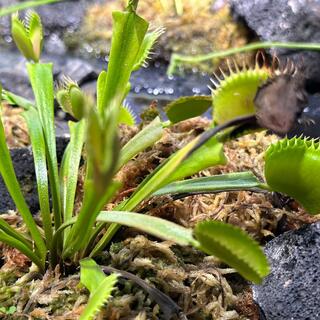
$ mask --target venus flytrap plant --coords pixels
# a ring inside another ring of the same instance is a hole
[[[70,139],[59,168],[57,163],[53,106],[54,93],[53,88],[52,64],[42,64],[37,48],[41,48],[41,39],[29,32],[33,29],[14,18],[15,41],[20,42],[18,46],[27,59],[34,61],[26,63],[35,98],[34,104],[7,91],[0,95],[10,103],[21,103],[26,110],[24,114],[30,134],[35,164],[43,232],[35,223],[23,197],[15,175],[1,124],[0,129],[0,172],[17,207],[28,229],[31,239],[19,234],[4,221],[0,219],[0,240],[18,249],[25,254],[44,272],[49,265],[53,268],[58,264],[70,263],[77,265],[80,259],[89,256],[93,257],[108,245],[120,225],[132,226],[164,239],[170,240],[181,245],[191,245],[210,254],[214,254],[238,269],[241,274],[251,281],[259,282],[268,272],[268,264],[259,246],[238,229],[213,221],[204,222],[194,231],[165,220],[133,212],[142,203],[159,192],[167,193],[163,188],[176,188],[180,193],[187,192],[192,193],[194,189],[190,188],[190,181],[185,181],[185,189],[171,184],[210,166],[226,163],[226,159],[222,150],[223,145],[214,137],[197,149],[201,137],[197,137],[166,160],[143,181],[129,198],[124,200],[112,211],[101,211],[116,193],[121,185],[114,178],[115,174],[129,161],[140,152],[151,146],[162,137],[163,129],[169,123],[162,123],[158,117],[144,128],[121,149],[119,145],[117,125],[121,118],[120,113],[130,86],[130,74],[143,64],[160,32],[147,36],[148,23],[136,14],[135,9],[139,1],[130,1],[126,11],[113,13],[114,29],[108,70],[100,73],[97,85],[97,103],[84,95],[76,84],[69,81],[56,95],[61,106],[78,121],[69,121]],[[78,213],[74,206],[80,161],[82,154],[86,161],[82,204]],[[88,306],[90,314],[82,319],[88,319],[107,297],[105,288],[112,289],[113,283],[106,281],[105,285],[94,292]],[[236,191],[244,180],[253,188],[264,188],[260,183],[247,175],[239,178]],[[219,187],[208,186],[208,180],[195,182],[202,191],[214,192],[221,189],[221,179]],[[232,181],[236,177],[224,177],[224,187],[232,188]],[[49,203],[49,186],[52,197],[52,209]],[[38,21],[38,27],[40,20],[33,18],[28,21]],[[207,185],[201,189],[201,182]],[[101,239],[96,241],[101,233]],[[35,46],[35,39],[39,40]]]

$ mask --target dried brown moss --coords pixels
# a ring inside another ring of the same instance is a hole
[[[15,108],[8,106],[4,103],[1,114],[5,130],[5,134],[7,139],[7,143],[10,148],[20,147],[24,147],[30,145],[30,141],[25,121],[21,115],[23,109],[19,108]]]
[[[222,50],[243,45],[247,43],[248,34],[244,27],[234,22],[231,16],[229,7],[226,1],[220,2],[219,6],[212,4],[214,1],[183,1],[184,10],[182,14],[178,14],[174,6],[174,1],[147,0],[139,2],[138,13],[148,21],[151,21],[154,27],[161,26],[165,27],[166,31],[160,38],[154,50],[157,56],[168,61],[172,53],[177,53],[190,55],[203,54],[218,50]],[[112,11],[117,10],[121,10],[125,7],[126,1],[108,1],[102,4],[95,4],[89,8],[84,19],[83,25],[79,33],[67,39],[69,46],[76,47],[81,44],[84,49],[91,47],[94,53],[105,54],[109,53],[112,33]],[[207,64],[202,63],[196,66],[211,72],[211,68],[216,65],[218,61],[212,61]]]

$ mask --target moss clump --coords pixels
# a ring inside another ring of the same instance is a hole
[[[246,44],[248,36],[246,29],[242,26],[234,22],[231,16],[229,7],[226,2],[221,6],[217,7],[210,1],[196,2],[191,0],[187,1],[183,1],[183,12],[179,15],[176,11],[173,5],[173,1],[163,1],[145,0],[140,3],[138,13],[145,18],[153,23],[154,26],[161,26],[165,27],[166,31],[159,39],[156,50],[156,57],[164,59],[168,61],[172,53],[177,53],[190,55],[203,54],[218,50],[222,50]],[[111,14],[113,10],[121,10],[125,5],[125,1],[108,1],[103,4],[96,4],[89,7],[79,32],[66,40],[69,47],[75,48],[81,46],[84,51],[89,51],[96,54],[105,55],[109,53],[111,36],[112,18]],[[208,63],[202,63],[193,67],[199,68],[206,71],[212,71],[212,66],[217,66],[220,61],[212,61]],[[163,5],[165,2],[170,4],[167,6]]]

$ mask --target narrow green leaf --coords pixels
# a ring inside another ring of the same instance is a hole
[[[33,7],[39,6],[51,3],[59,2],[63,0],[35,0],[33,1],[25,1],[21,3],[15,4],[8,7],[1,8],[0,11],[0,17],[10,14],[15,12]]]
[[[165,186],[154,193],[153,196],[160,196],[170,194],[170,195],[185,194],[192,194],[215,193],[228,191],[249,190],[259,190],[257,189],[265,190],[265,186],[264,188],[263,185],[252,172],[242,172],[238,173],[234,173],[217,175],[213,176],[190,179],[182,181],[175,182]]]
[[[178,169],[181,164],[183,165],[183,162],[188,160],[188,157],[191,156],[194,151],[195,146],[200,142],[201,136],[196,138],[190,142],[180,150],[174,154],[160,165],[150,174],[145,178],[128,200],[126,200],[117,206],[117,210],[130,211],[134,210],[141,202],[151,196],[156,191],[170,182],[172,182],[171,177]],[[113,236],[119,228],[119,225],[113,223],[108,229],[103,237],[96,246],[93,251],[98,252],[100,247],[112,239]],[[184,171],[185,173],[188,171]]]
[[[91,186],[91,192],[87,199],[84,203],[78,215],[76,222],[72,227],[67,237],[64,248],[63,257],[66,258],[71,256],[78,251],[86,246],[96,219],[102,207],[113,197],[115,193],[119,188],[120,184],[116,182],[111,182],[104,195],[97,197],[95,194],[94,185]]]
[[[170,175],[166,181],[168,183],[179,180],[192,175],[204,169],[218,165],[223,165],[227,163],[227,160],[224,154],[223,149],[223,144],[218,141],[216,137],[213,137],[191,154],[188,158],[184,160],[174,172]]]
[[[90,259],[85,259],[80,262],[81,270],[80,275],[81,283],[87,287],[91,294],[87,305],[80,317],[80,320],[93,320],[102,307],[107,301],[110,297],[117,281],[117,275],[113,274],[107,277],[104,274],[94,261]]]
[[[120,154],[120,158],[118,168],[120,168],[140,152],[151,146],[161,138],[163,134],[163,127],[159,117],[156,117],[153,121],[131,139],[129,141],[121,150]]]
[[[200,244],[193,238],[191,229],[188,229],[169,221],[160,218],[132,212],[120,211],[101,211],[97,218],[97,221],[117,223],[123,225],[136,228],[142,231],[165,240],[169,240],[174,242],[180,245],[192,245],[196,246]]]
[[[52,241],[53,233],[51,216],[49,198],[49,189],[47,168],[46,161],[46,150],[43,132],[39,116],[37,111],[35,108],[31,108],[22,114],[25,119],[27,124],[31,142],[35,167],[38,193],[39,197],[40,211],[44,228],[47,247],[51,249],[51,245]]]
[[[74,123],[70,121],[69,123],[70,133],[70,141],[66,150],[65,151],[61,165],[60,172],[60,186],[62,197],[62,205],[63,209],[64,221],[65,222],[69,221],[73,214],[74,204],[79,170],[80,160],[85,138],[85,129],[86,125],[85,120],[81,120],[80,122]]]
[[[94,182],[95,189],[97,194],[103,194],[117,167],[120,149],[117,128],[118,130],[118,125],[117,121],[119,112],[119,108],[112,104],[109,108],[103,119],[95,110],[92,110],[88,116],[87,127],[87,141],[86,146],[89,165],[92,164],[92,178]]]
[[[3,100],[5,100],[8,104],[18,106],[26,110],[27,110],[34,106],[34,103],[20,96],[8,91],[4,90],[3,89],[2,96]]]
[[[44,134],[47,151],[47,158],[49,173],[49,179],[52,196],[55,228],[58,229],[62,221],[61,210],[61,203],[59,185],[59,180],[57,159],[56,150],[56,143],[54,119],[54,88],[53,81],[52,64],[46,64],[36,63],[34,64],[28,63],[27,68],[36,101],[36,104],[39,114]]]
[[[195,117],[199,116],[206,112],[212,105],[212,96],[187,96],[185,97],[181,97],[167,105],[165,109],[167,116],[172,123],[176,123]]]
[[[4,219],[0,218],[0,230],[1,230],[6,234],[14,238],[22,243],[26,246],[31,250],[32,250],[32,245],[30,241],[8,224]]]
[[[252,239],[242,230],[231,225],[216,221],[206,221],[204,222],[198,223],[194,231],[195,237],[200,243],[199,249],[209,254],[217,257],[235,269],[245,278],[255,283],[261,283],[263,277],[267,276],[269,272],[269,266],[266,258],[263,252],[257,243]]]
[[[107,72],[103,70],[99,75],[97,82],[97,109],[99,110],[103,110],[105,106],[105,90],[107,78]]]
[[[11,196],[28,229],[35,243],[37,249],[44,265],[46,254],[47,249],[35,222],[22,193],[21,189],[15,174],[12,162],[5,138],[5,134],[3,124],[0,116],[0,173]]]

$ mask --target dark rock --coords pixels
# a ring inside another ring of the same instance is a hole
[[[0,53],[0,79],[1,83],[5,89],[14,93],[22,96],[31,100],[33,100],[33,93],[30,84],[26,69],[26,61],[18,52],[6,50],[1,52]],[[49,62],[53,62],[53,73],[55,81],[60,81],[64,75],[68,76],[72,79],[76,81],[81,85],[86,82],[97,79],[99,68],[94,63],[90,63],[83,59],[75,58],[70,56],[48,55],[43,55],[41,60],[45,63]]]
[[[319,267],[320,255],[320,222],[314,224],[308,225],[298,230],[285,233],[271,241],[266,245],[265,252],[272,267],[272,272],[264,281],[262,285],[257,285],[253,286],[253,290],[254,298],[263,311],[267,320],[278,320],[282,319],[299,320],[307,320],[320,319],[319,299],[320,293],[320,271]]]
[[[308,99],[308,103],[303,111],[299,121],[296,126],[288,135],[289,137],[298,136],[302,135],[308,137],[316,138],[320,137],[320,97],[319,93],[314,95],[309,95]]]
[[[16,175],[27,203],[32,213],[36,213],[39,209],[39,205],[36,180],[34,166],[33,157],[31,147],[27,148],[19,148],[10,150],[11,156],[13,163]],[[66,124],[60,123],[56,123],[57,129],[57,151],[58,161],[60,162],[62,158],[63,153],[66,147],[69,140],[69,135],[66,128]],[[1,196],[0,201],[0,214],[8,211],[9,210],[14,210],[15,206],[0,174],[0,192]]]
[[[320,4],[319,0],[257,0],[230,0],[235,15],[244,19],[248,26],[264,41],[279,41],[320,42]],[[309,86],[311,86],[313,91],[319,91],[320,77],[320,53],[315,51],[311,52],[282,49],[275,49],[271,52],[281,56],[289,57],[298,63],[303,63]]]
[[[32,151],[28,148],[20,148],[11,150],[11,156],[13,161],[16,174],[21,186],[25,198],[32,212],[36,212],[39,206],[37,196],[36,182],[34,178],[35,176],[34,167],[32,157]],[[1,196],[0,203],[0,213],[4,213],[11,209],[12,210],[16,208],[8,192],[1,176],[0,177],[0,192]]]
[[[52,54],[59,55],[64,55],[67,53],[67,49],[62,39],[55,33],[53,33],[45,40],[44,47],[45,52],[52,55]]]
[[[0,69],[0,77],[3,88],[16,94],[24,97],[30,100],[33,100],[33,93],[30,85],[29,82],[28,76],[17,70],[11,69]]]
[[[79,1],[67,1],[43,6],[39,6],[36,10],[40,15],[46,32],[51,32],[59,30],[63,32],[67,29],[71,32],[77,29],[80,25],[85,12],[86,7],[89,1],[77,0]]]
[[[75,58],[68,58],[64,66],[62,68],[57,80],[61,81],[62,80],[64,76],[66,76],[77,82],[80,86],[81,85],[86,82],[89,81],[97,79],[99,70],[98,72],[93,66],[93,65],[81,59]]]

